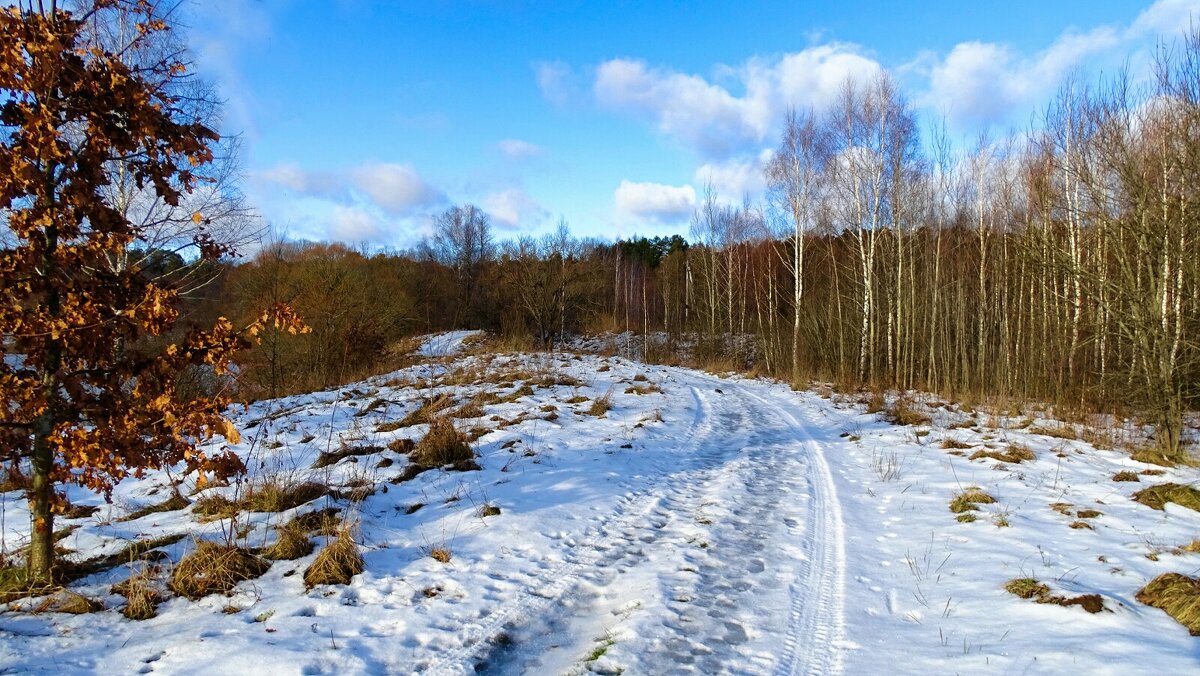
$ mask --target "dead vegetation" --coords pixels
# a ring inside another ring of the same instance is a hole
[[[273,544],[262,551],[263,557],[269,560],[294,560],[310,554],[314,549],[314,545],[307,535],[306,530],[294,520],[276,528],[278,535],[276,540]]]
[[[995,503],[995,499],[978,487],[969,487],[953,499],[949,504],[950,511],[956,514],[962,514],[977,510],[977,505],[984,504],[991,504]]]
[[[594,400],[589,408],[587,409],[586,414],[596,417],[604,417],[612,408],[611,393],[606,394]]]
[[[909,426],[927,425],[931,423],[931,417],[917,408],[915,402],[907,396],[899,396],[892,403],[883,410],[883,418],[894,425]]]
[[[1140,482],[1139,474],[1129,471],[1120,471],[1113,475],[1112,481],[1117,482]]]
[[[44,599],[33,609],[33,613],[44,613],[87,614],[104,610],[103,604],[96,600],[70,590],[62,590]]]
[[[359,446],[343,443],[336,451],[322,451],[312,466],[313,469],[319,469],[334,465],[346,458],[370,455],[382,452],[385,448],[380,446],[370,445]]]
[[[161,513],[180,510],[189,506],[191,502],[178,492],[173,491],[171,496],[164,501],[154,504],[148,505],[133,511],[118,520],[123,522],[132,521],[154,513]]]
[[[977,451],[968,457],[972,460],[984,458],[992,459],[1007,463],[1015,464],[1019,464],[1025,461],[1031,461],[1035,460],[1035,456],[1032,451],[1025,447],[1015,444],[1008,446],[1004,451],[988,450],[983,450]]]
[[[947,437],[942,440],[940,445],[942,449],[967,449],[972,448],[972,445],[968,443],[960,441],[953,437]]]
[[[1163,510],[1166,503],[1172,502],[1196,511],[1200,511],[1200,492],[1190,486],[1174,483],[1165,483],[1146,488],[1132,495],[1132,500],[1157,510]]]
[[[111,592],[125,597],[126,604],[122,611],[123,615],[132,620],[138,621],[150,619],[157,615],[157,607],[163,600],[162,595],[154,584],[152,577],[153,570],[147,567],[134,573],[128,578],[112,587]]]
[[[196,501],[192,511],[201,516],[201,521],[229,518],[243,512],[280,512],[297,507],[329,494],[329,488],[316,482],[287,482],[276,480],[265,480],[259,483],[250,485],[245,494],[239,498],[232,499],[222,495],[209,496]]]
[[[437,418],[432,421],[426,435],[417,443],[410,456],[412,462],[426,468],[473,463],[474,454],[464,434],[458,430],[450,420],[445,418]]]
[[[1074,440],[1078,439],[1078,435],[1073,428],[1065,425],[1047,426],[1049,425],[1035,425],[1029,428],[1029,433],[1044,436],[1066,440]]]
[[[170,586],[175,593],[192,600],[197,600],[212,593],[228,593],[240,582],[259,577],[269,569],[270,564],[260,557],[240,547],[207,541],[198,542],[196,549],[177,564],[172,575]]]
[[[310,589],[318,585],[349,584],[354,576],[362,573],[365,568],[363,559],[354,538],[354,525],[344,523],[339,529],[336,536],[319,552],[311,565],[305,570],[303,577],[306,588]]]
[[[1017,578],[1006,583],[1005,588],[1008,592],[1026,600],[1033,600],[1037,603],[1058,605],[1066,607],[1077,606],[1092,614],[1098,613],[1104,610],[1103,599],[1097,594],[1088,594],[1071,597],[1052,595],[1049,587],[1033,578]]]
[[[1176,573],[1165,573],[1154,578],[1135,595],[1139,602],[1162,610],[1188,629],[1189,633],[1194,636],[1200,636],[1200,579],[1190,577]]]

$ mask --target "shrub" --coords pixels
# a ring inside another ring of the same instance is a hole
[[[240,582],[259,577],[269,569],[270,563],[242,548],[205,541],[199,543],[195,551],[182,559],[174,570],[170,585],[174,592],[193,601],[213,593],[228,593]]]
[[[312,563],[305,571],[303,577],[306,588],[310,589],[318,585],[337,584],[349,584],[354,576],[363,572],[365,567],[363,559],[354,540],[353,527],[344,523],[338,531],[337,536],[320,551]]]

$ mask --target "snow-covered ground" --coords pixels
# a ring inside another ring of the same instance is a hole
[[[421,356],[435,358],[440,358],[453,356],[463,351],[466,347],[465,342],[472,338],[483,335],[481,331],[475,330],[460,330],[431,335],[417,348],[416,353]]]
[[[1157,482],[1197,482],[1195,469],[1140,474],[1153,467],[1085,443],[1036,434],[1043,421],[965,413],[952,405],[931,406],[932,425],[895,426],[826,388],[796,393],[784,385],[596,356],[482,356],[422,365],[333,391],[256,403],[236,415],[253,481],[271,477],[377,489],[360,503],[324,497],[283,514],[255,513],[241,539],[250,548],[270,544],[274,526],[299,513],[332,506],[358,520],[366,570],[348,585],[305,588],[300,574],[315,555],[275,563],[264,576],[197,602],[169,597],[152,620],[131,622],[113,610],[85,615],[0,613],[0,672],[347,673],[786,673],[1182,673],[1200,670],[1200,644],[1163,612],[1134,601],[1136,590],[1162,571],[1197,573],[1200,556],[1175,549],[1200,535],[1200,514],[1171,505],[1159,512],[1131,501],[1130,494]],[[480,471],[429,471],[397,484],[408,458],[386,449],[311,470],[321,451],[421,438],[424,424],[383,432],[429,397],[448,393],[458,406],[487,391],[507,401],[482,404],[482,415],[457,422],[477,436]],[[71,491],[73,503],[103,505],[59,544],[84,555],[117,551],[127,540],[182,533],[219,540],[228,521],[201,523],[187,508],[119,522],[119,516],[165,498],[169,477],[160,473],[120,485],[110,506],[83,491]],[[1103,612],[1025,601],[1004,591],[1007,580],[1033,576],[1061,595],[1100,594]],[[3,495],[4,544],[10,551],[28,536],[28,515],[16,492]],[[80,580],[73,588],[116,609],[125,601],[108,590],[130,572],[125,566]],[[967,486],[978,486],[997,501],[979,506],[974,522],[960,522],[947,504]],[[1035,456],[1018,464],[969,457],[977,450],[1003,451],[1018,443]],[[191,538],[162,548],[173,562],[195,547]],[[588,414],[594,400],[608,396],[613,407],[602,416]],[[453,553],[447,564],[429,556],[436,547]],[[1138,482],[1113,482],[1122,469],[1137,474]]]

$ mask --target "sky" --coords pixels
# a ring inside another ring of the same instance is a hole
[[[1141,78],[1156,48],[1174,42],[1200,13],[1200,0],[1045,0],[896,2],[885,0],[760,2],[540,1],[194,0],[181,16],[201,75],[215,81],[226,103],[219,130],[242,138],[246,193],[265,221],[286,237],[378,248],[408,248],[429,232],[434,216],[454,204],[475,203],[486,211],[499,238],[546,234],[564,219],[574,234],[604,238],[687,233],[688,219],[707,184],[731,202],[762,195],[762,172],[789,108],[822,110],[848,77],[865,79],[884,69],[900,83],[924,126],[942,121],[959,141],[1036,126],[1036,116],[1067,76],[1101,77],[1125,67]]]

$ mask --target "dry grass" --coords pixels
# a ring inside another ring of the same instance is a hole
[[[240,582],[259,577],[269,569],[271,564],[243,548],[204,541],[199,543],[196,549],[177,564],[173,572],[170,586],[173,591],[183,597],[196,600],[213,593],[228,593]]]
[[[162,502],[146,506],[133,511],[118,520],[124,522],[135,520],[141,518],[150,514],[181,510],[187,507],[191,504],[186,498],[177,492],[173,492],[171,496]]]
[[[972,445],[958,440],[952,437],[948,437],[943,439],[940,445],[942,449],[968,449],[972,447]]]
[[[959,514],[977,509],[976,505],[983,504],[990,504],[995,503],[995,499],[977,487],[969,487],[953,499],[949,504],[950,511],[954,513]]]
[[[432,421],[426,434],[415,447],[410,457],[415,464],[425,467],[436,467],[473,461],[474,453],[464,435],[447,418],[437,418]]]
[[[889,406],[884,411],[884,419],[893,424],[905,426],[928,425],[931,421],[930,416],[917,409],[914,402],[906,396],[900,396]]]
[[[497,506],[489,504],[485,504],[478,510],[477,514],[480,518],[484,517],[500,515],[502,510]]]
[[[1166,503],[1173,502],[1182,506],[1200,512],[1200,492],[1189,486],[1173,483],[1164,483],[1144,489],[1131,496],[1133,500],[1157,510],[1163,510]]]
[[[111,592],[126,597],[126,604],[121,613],[129,619],[138,621],[150,619],[156,616],[158,604],[162,602],[162,596],[152,583],[150,569],[146,568],[133,574],[125,580],[113,586]]]
[[[1019,578],[1009,581],[1005,586],[1006,591],[1026,600],[1033,600],[1038,603],[1058,605],[1066,607],[1079,606],[1089,613],[1098,613],[1104,610],[1102,598],[1096,594],[1090,594],[1071,597],[1052,595],[1048,586],[1032,578]]]
[[[334,451],[321,452],[311,468],[318,469],[333,465],[346,458],[351,457],[357,457],[375,454],[384,451],[384,447],[372,445],[358,446],[343,443],[338,450]]]
[[[262,553],[263,557],[269,560],[294,560],[310,554],[314,549],[313,543],[307,536],[307,532],[295,520],[275,529],[279,533],[275,543],[264,549]]]
[[[1136,598],[1139,602],[1161,609],[1189,630],[1190,635],[1200,636],[1200,579],[1190,577],[1175,573],[1165,573],[1153,579],[1137,593]]]
[[[1176,467],[1179,462],[1165,455],[1156,449],[1148,448],[1142,448],[1131,453],[1131,459],[1140,462],[1171,468]]]
[[[315,482],[284,482],[276,480],[265,480],[260,483],[251,485],[244,496],[235,500],[221,495],[209,496],[196,501],[193,511],[202,517],[201,521],[229,518],[243,511],[254,512],[279,512],[294,508],[329,494],[329,488]]]
[[[1129,471],[1121,471],[1113,475],[1112,480],[1115,482],[1140,482],[1139,474]]]
[[[1035,460],[1035,455],[1028,448],[1013,444],[1003,451],[987,451],[981,450],[974,453],[969,457],[970,461],[982,458],[988,458],[1008,463],[1018,464],[1024,461],[1031,461]]]
[[[104,606],[98,601],[69,590],[63,590],[46,598],[32,610],[37,613],[87,614],[103,610]]]
[[[438,417],[438,414],[450,408],[454,402],[453,396],[444,394],[436,397],[425,399],[420,407],[406,416],[388,431],[421,424],[428,424]],[[383,424],[376,431],[382,431]]]
[[[432,558],[439,562],[444,564],[450,562],[452,558],[452,553],[448,546],[439,546],[437,547],[432,547],[429,553]]]
[[[340,509],[330,507],[324,509],[305,513],[294,517],[284,528],[291,528],[306,533],[315,532],[322,535],[332,535],[336,533],[342,521],[338,516]]]
[[[604,417],[612,408],[611,393],[606,394],[594,400],[589,408],[587,409],[586,414],[597,417]]]
[[[654,383],[650,383],[649,385],[643,386],[631,386],[624,391],[625,394],[630,394],[643,395],[655,393],[661,393],[662,391],[661,387]]]
[[[1055,438],[1067,440],[1074,440],[1078,439],[1078,435],[1073,428],[1063,425],[1056,426],[1036,425],[1029,428],[1028,433]]]
[[[319,553],[311,564],[305,571],[303,577],[306,588],[310,589],[318,585],[349,584],[354,576],[364,572],[364,562],[354,538],[354,527],[350,524],[343,524],[334,538]]]

